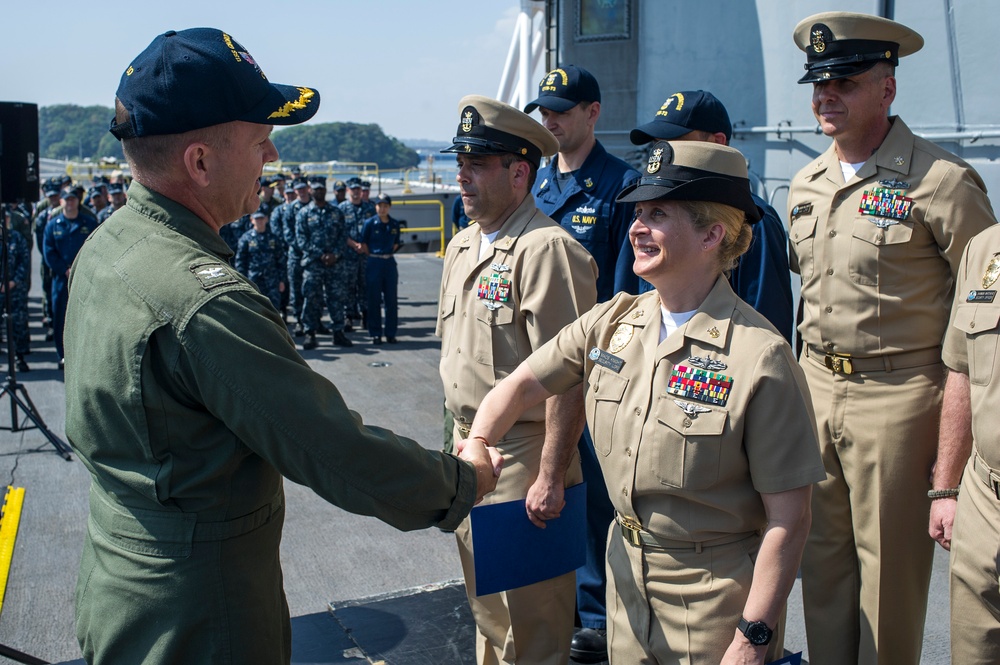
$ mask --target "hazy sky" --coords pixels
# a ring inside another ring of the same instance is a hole
[[[457,101],[465,94],[496,96],[520,5],[519,0],[240,0],[168,0],[160,2],[83,3],[60,0],[8,0],[3,3],[3,35],[0,39],[0,101],[32,102],[42,106],[64,103],[111,106],[122,71],[157,35],[172,29],[206,26],[224,29],[249,51],[272,82],[313,87],[321,92],[321,107],[312,122],[346,121],[379,124],[388,135],[403,139],[425,138],[446,140],[454,135],[458,122]]]

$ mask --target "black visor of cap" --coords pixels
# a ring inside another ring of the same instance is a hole
[[[472,133],[454,137],[452,146],[440,152],[445,153],[464,153],[490,155],[507,154],[520,155],[538,166],[542,156],[541,150],[531,142],[509,133],[497,129],[480,125],[473,128]]]
[[[875,40],[838,40],[825,43],[821,53],[815,53],[815,47],[810,47],[807,51],[807,62],[804,66],[806,73],[798,83],[808,83],[847,77],[868,71],[879,62],[886,62],[893,66],[898,66],[898,53],[899,47],[898,43]]]
[[[750,194],[750,184],[748,179],[731,176],[680,165],[663,164],[656,175],[645,175],[636,183],[625,188],[615,200],[619,202],[641,202],[661,199],[715,202],[731,206],[745,212],[749,223],[754,223],[760,220],[761,214]]]

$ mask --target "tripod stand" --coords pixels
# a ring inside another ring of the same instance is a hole
[[[9,249],[8,236],[10,232],[6,224],[7,204],[0,204],[0,242],[2,242],[2,269],[1,274],[4,293],[4,304],[2,316],[6,335],[6,345],[8,368],[6,378],[0,390],[0,401],[6,396],[11,399],[11,426],[0,428],[15,432],[35,428],[39,430],[62,457],[67,461],[71,460],[71,451],[67,444],[48,429],[23,384],[18,383],[16,373],[16,358],[11,311],[12,297],[10,291]],[[34,425],[25,427],[21,422],[18,411],[19,407]]]

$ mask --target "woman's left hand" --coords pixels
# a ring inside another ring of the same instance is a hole
[[[764,662],[764,658],[767,650],[766,646],[753,646],[742,633],[737,631],[735,636],[724,656],[720,665],[760,665]]]

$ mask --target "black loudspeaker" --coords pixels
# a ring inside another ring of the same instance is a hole
[[[36,202],[39,198],[40,187],[39,176],[39,157],[38,108],[36,104],[13,102],[0,102],[0,203],[15,203],[19,201]]]

